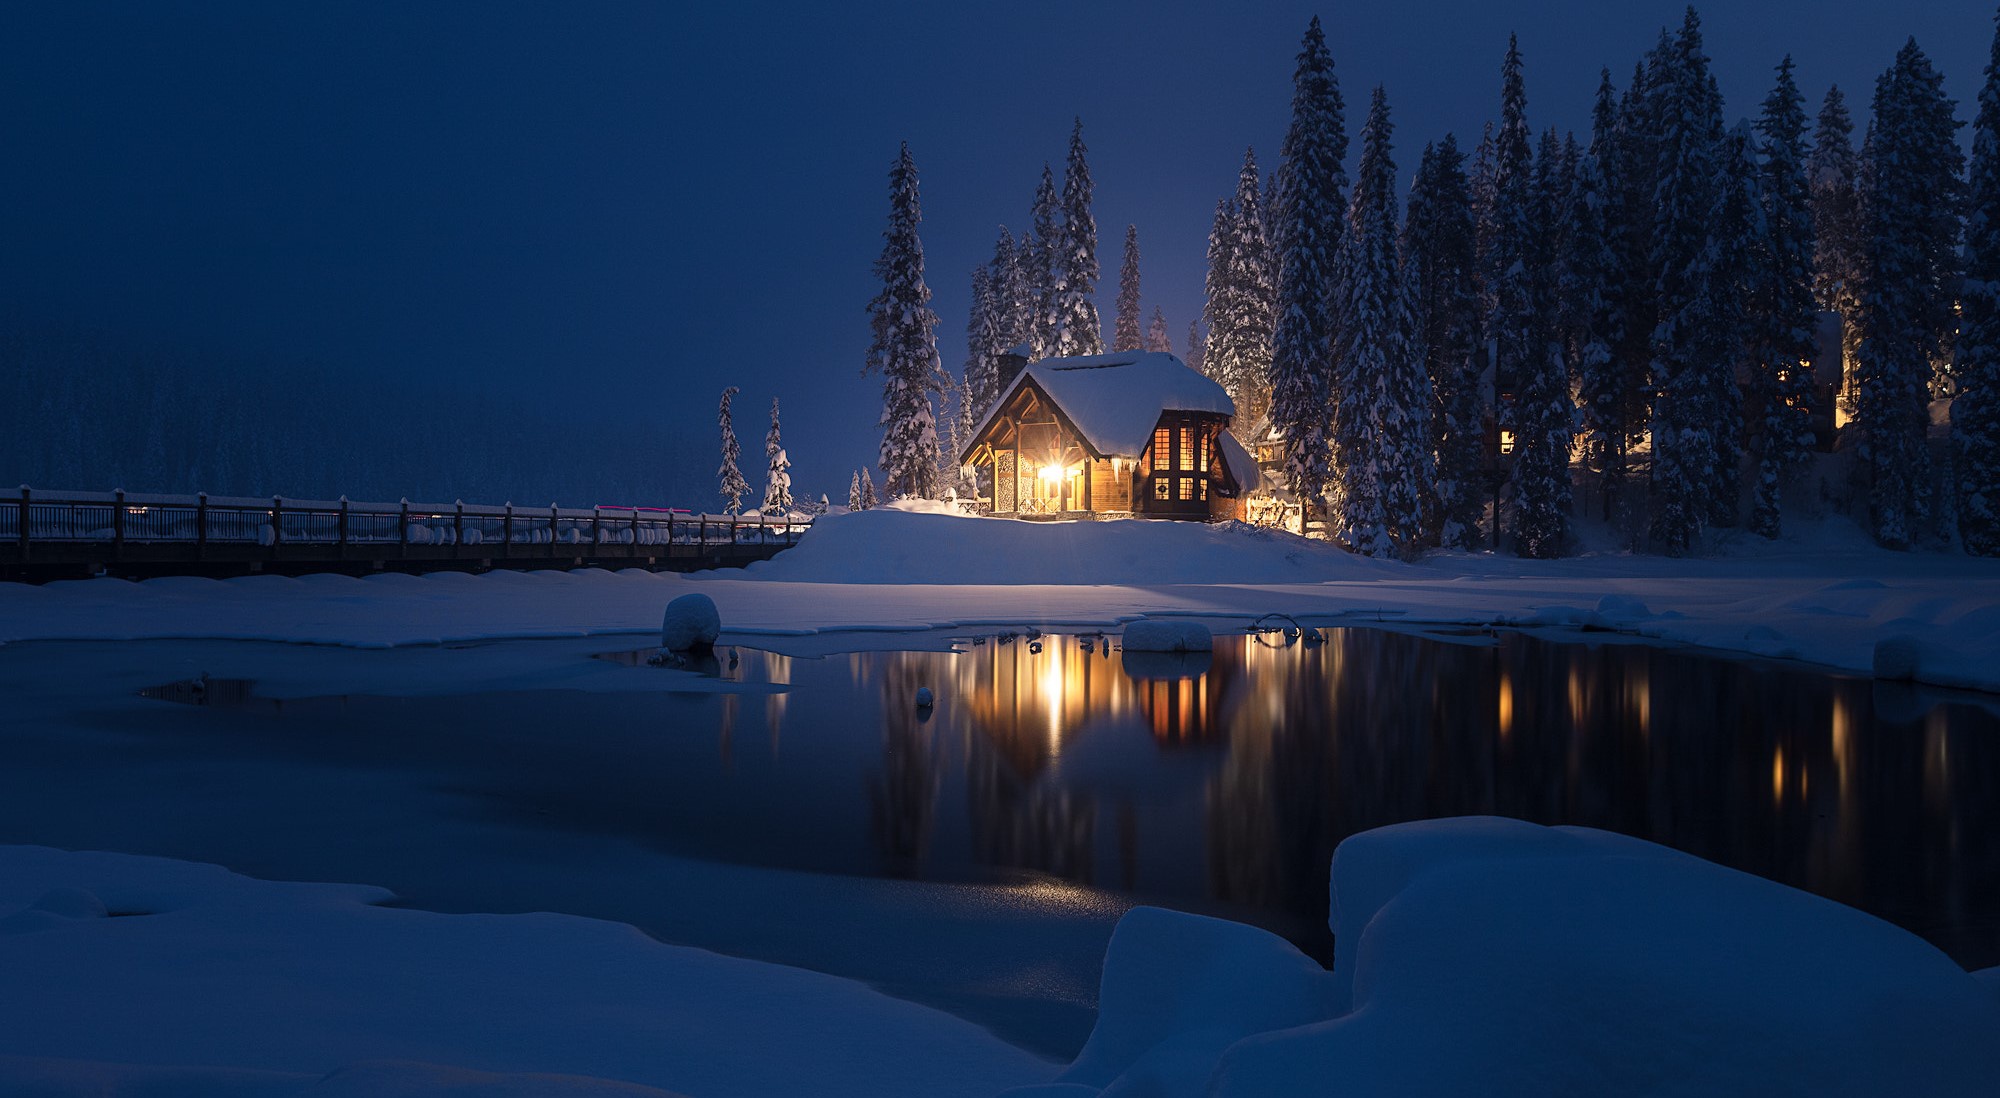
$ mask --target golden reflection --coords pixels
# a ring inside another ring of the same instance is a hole
[[[1773,797],[1774,802],[1782,802],[1784,797],[1785,780],[1784,765],[1784,753],[1782,745],[1778,745],[1774,750],[1771,774]]]
[[[1510,677],[1503,671],[1499,677],[1498,694],[1498,730],[1502,740],[1510,736],[1512,730],[1514,705],[1513,698],[1513,691]]]
[[[1833,696],[1830,737],[1836,772],[1838,795],[1842,810],[1846,809],[1851,795],[1854,760],[1853,731],[1854,719],[1847,693],[1837,690]]]

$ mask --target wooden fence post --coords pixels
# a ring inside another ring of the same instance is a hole
[[[278,554],[278,548],[283,541],[282,524],[283,502],[282,497],[273,496],[271,516],[272,538],[270,557],[275,560]]]
[[[513,525],[514,510],[510,499],[505,505],[505,512],[503,522],[503,556],[512,557]]]
[[[454,547],[453,554],[454,560],[463,556],[462,548],[465,542],[463,516],[463,499],[459,499],[455,501],[454,524]]]
[[[558,531],[559,521],[559,507],[553,500],[550,506],[550,531],[551,557],[556,554],[555,546],[559,543]]]
[[[31,489],[26,485],[22,485],[20,491],[18,530],[19,556],[22,563],[27,563],[30,555],[31,527]]]
[[[116,561],[121,560],[125,533],[125,491],[121,488],[114,490],[113,531],[113,540],[112,559]]]
[[[196,560],[205,560],[208,540],[208,496],[206,492],[200,492],[197,496],[196,519]]]
[[[409,536],[409,518],[410,508],[408,498],[403,498],[400,502],[399,521],[398,530],[399,556],[406,558],[408,554]]]
[[[337,524],[337,542],[338,546],[337,555],[339,559],[346,560],[350,526],[350,504],[347,496],[343,495],[339,499],[339,512]]]
[[[592,545],[591,554],[595,556],[601,554],[601,505],[593,505],[593,510],[590,541]]]

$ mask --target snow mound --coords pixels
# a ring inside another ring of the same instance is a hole
[[[1128,584],[1299,583],[1416,575],[1409,566],[1354,556],[1326,543],[1245,525],[1163,520],[1065,521],[1045,522],[956,515],[886,508],[819,519],[796,545],[769,561],[750,565],[746,573],[758,579],[834,583],[992,584]]]
[[[1246,1039],[1226,1053],[1209,1092],[1221,1096],[1303,1093],[1337,1079],[1344,1094],[1455,1095],[1583,1095],[1612,1094],[1987,1095],[2000,1073],[2000,1003],[1976,980],[1918,938],[1847,907],[1638,840],[1586,829],[1550,828],[1493,817],[1409,823],[1352,836],[1337,849],[1333,865],[1336,994],[1352,1008],[1335,1020]]]
[[[1266,1031],[1292,1028],[1334,1016],[1334,977],[1282,939],[1256,928],[1211,918],[1139,906],[1119,921],[1107,950],[1101,986],[1098,1022],[1083,1050],[1055,1083],[1105,1087],[1117,1080],[1122,1092],[1194,1098],[1204,1093],[1210,1070],[1223,1051],[1243,1037]]]
[[[1209,652],[1213,650],[1213,635],[1208,627],[1198,622],[1161,620],[1141,620],[1128,624],[1123,633],[1122,646],[1126,651],[1145,653],[1190,653]]]
[[[666,608],[662,628],[662,647],[670,651],[679,652],[712,648],[721,632],[719,612],[713,600],[707,594],[691,593],[673,599]]]

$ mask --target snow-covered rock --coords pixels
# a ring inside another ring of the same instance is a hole
[[[1335,1020],[1246,1039],[1227,1053],[1213,1081],[1216,1096],[1287,1094],[1328,1088],[1355,1095],[1584,1095],[1615,1094],[1988,1095],[2000,1073],[2000,1005],[1985,987],[1924,941],[1857,910],[1635,839],[1586,829],[1550,828],[1495,817],[1409,823],[1356,835],[1339,846],[1333,865],[1337,987],[1352,1011]]]
[[[706,594],[691,593],[672,600],[664,612],[661,646],[669,651],[680,652],[703,650],[713,647],[720,634],[721,626],[719,612],[713,600]]]
[[[1128,652],[1162,653],[1184,653],[1209,652],[1213,650],[1213,633],[1201,622],[1147,619],[1130,623],[1125,627],[1121,645]]]

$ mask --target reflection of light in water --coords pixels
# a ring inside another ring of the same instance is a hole
[[[1831,722],[1831,744],[1837,775],[1838,795],[1843,811],[1848,807],[1852,787],[1851,780],[1854,749],[1852,739],[1853,716],[1845,693],[1837,690],[1833,698]]]
[[[1948,722],[1942,706],[1933,708],[1926,717],[1924,736],[1924,778],[1926,798],[1939,808],[1945,807],[1950,799],[1949,776],[1949,749]]]
[[[1774,750],[1771,773],[1773,797],[1774,802],[1782,802],[1784,795],[1785,778],[1784,769],[1784,754],[1782,745],[1778,745]]]
[[[1041,661],[1044,665],[1039,675],[1039,684],[1047,709],[1047,735],[1049,748],[1053,754],[1059,749],[1065,686],[1065,678],[1062,657],[1063,645],[1052,644],[1041,656]]]
[[[1499,678],[1498,693],[1498,728],[1501,738],[1510,736],[1513,718],[1513,693],[1510,677],[1503,671]]]
[[[1579,671],[1573,666],[1569,671],[1567,689],[1571,723],[1579,726],[1584,720],[1584,695]]]
[[[1649,671],[1642,665],[1636,671],[1636,681],[1633,687],[1633,702],[1642,738],[1650,738],[1650,682]]]

